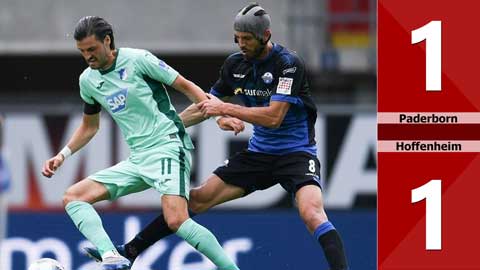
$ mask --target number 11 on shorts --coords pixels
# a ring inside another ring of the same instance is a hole
[[[416,203],[421,201],[425,199],[426,203],[426,250],[442,250],[441,225],[441,180],[432,180],[427,183],[421,186],[416,188],[411,191],[411,202]]]

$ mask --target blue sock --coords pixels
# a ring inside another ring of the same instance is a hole
[[[331,270],[348,270],[348,265],[342,241],[338,233],[333,225],[328,221],[319,225],[315,230],[313,234],[322,247],[327,261]]]
[[[335,228],[331,222],[330,221],[326,221],[318,226],[314,232],[314,235],[315,239],[319,240],[320,236],[324,235],[326,233],[331,230],[335,230]]]

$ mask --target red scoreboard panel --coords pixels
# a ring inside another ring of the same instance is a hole
[[[424,269],[480,269],[480,257],[478,253],[480,242],[480,213],[476,213],[480,206],[480,24],[480,1],[470,0],[447,1],[429,0],[378,0],[378,270]]]

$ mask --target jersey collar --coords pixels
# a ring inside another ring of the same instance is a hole
[[[100,70],[98,71],[102,74],[100,75],[104,75],[114,70],[115,70],[116,66],[116,63],[119,56],[120,50],[120,48],[118,48],[117,51],[116,56],[115,56],[113,64],[108,69],[104,70]]]

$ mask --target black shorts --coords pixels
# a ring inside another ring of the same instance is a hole
[[[305,152],[295,152],[282,155],[274,155],[249,151],[242,151],[231,157],[224,166],[218,167],[213,173],[222,179],[225,183],[240,187],[245,190],[246,195],[257,190],[263,190],[271,187],[279,183],[287,191],[294,194],[297,190],[306,185],[318,185],[321,189],[320,174],[320,163],[317,157]]]

